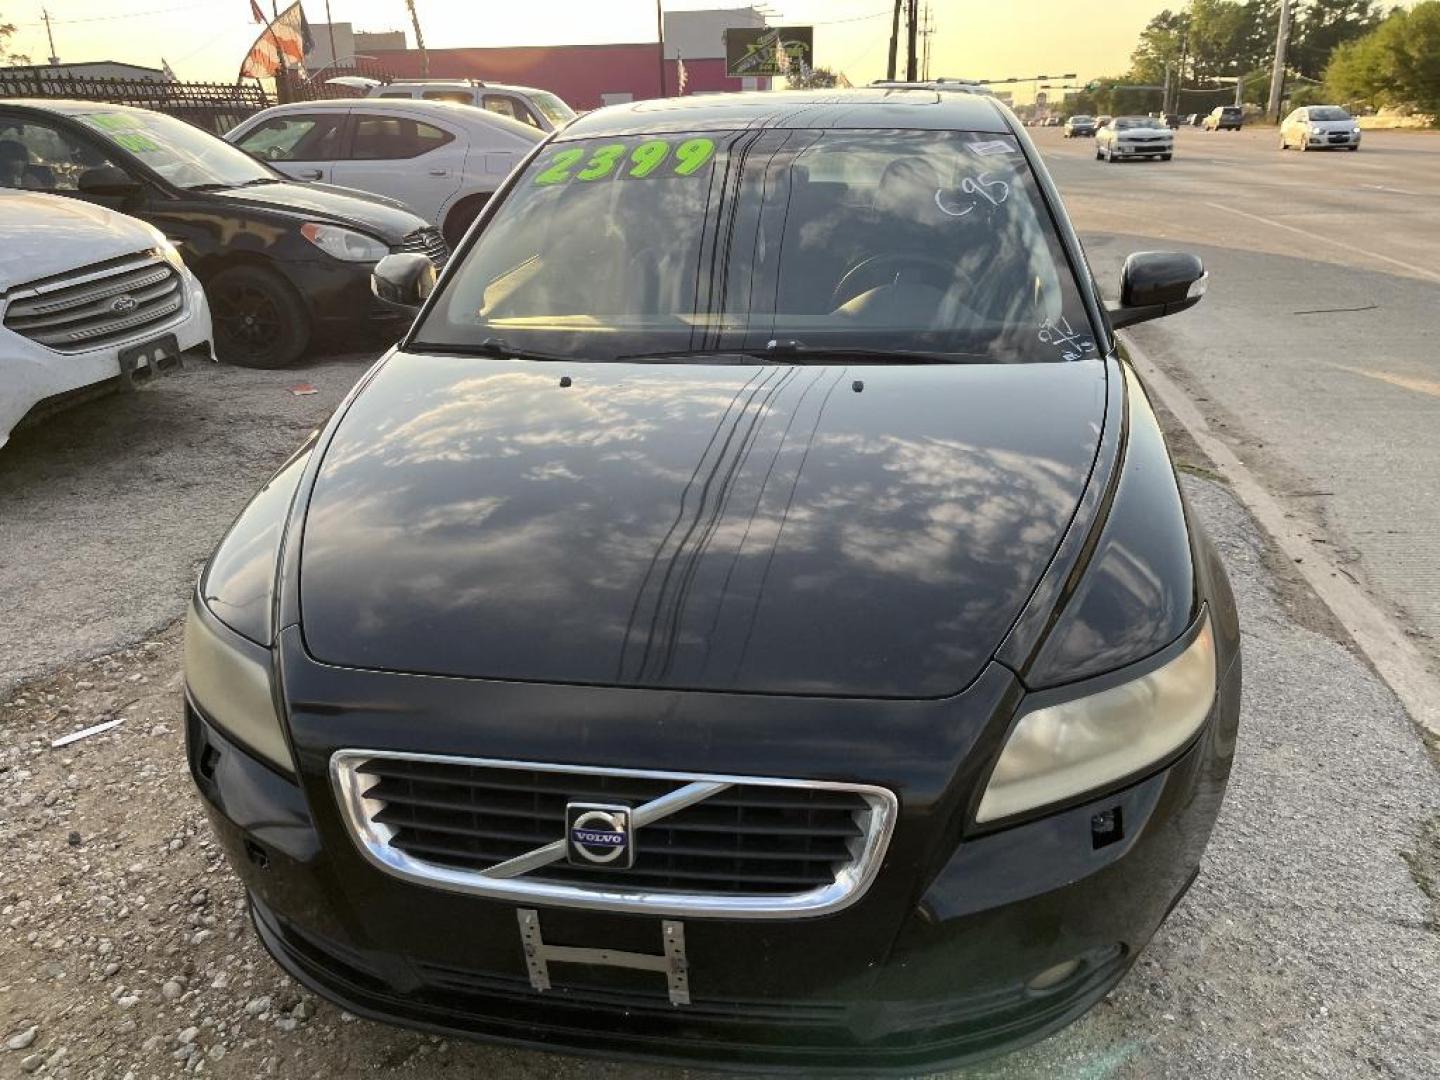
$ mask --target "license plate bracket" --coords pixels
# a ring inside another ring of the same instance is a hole
[[[166,334],[142,344],[121,350],[119,354],[120,376],[123,382],[133,387],[142,385],[161,375],[168,374],[181,366],[181,357],[177,337],[173,334]]]
[[[653,971],[665,974],[671,1004],[678,1007],[690,1004],[689,980],[683,923],[677,920],[661,920],[662,954],[639,953],[602,948],[586,948],[546,944],[541,933],[538,910],[519,908],[517,912],[522,947],[532,988],[539,992],[551,990],[549,963],[562,963],[617,967]]]

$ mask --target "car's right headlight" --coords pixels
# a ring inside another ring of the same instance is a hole
[[[1197,636],[1178,656],[1140,677],[1090,695],[1039,708],[1024,714],[1013,728],[988,783],[976,815],[977,822],[995,821],[1082,795],[1138,773],[1183,747],[1202,728],[1216,696],[1217,665],[1213,632],[1208,614]]]
[[[334,258],[351,262],[377,262],[389,253],[389,247],[380,240],[360,232],[334,225],[318,223],[305,223],[300,230],[303,237]]]

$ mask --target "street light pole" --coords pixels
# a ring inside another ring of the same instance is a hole
[[[1272,116],[1278,123],[1283,93],[1288,42],[1291,18],[1291,0],[1281,0],[1281,5],[1267,115]]]
[[[897,71],[897,57],[901,10],[904,0],[894,0],[892,23],[892,32],[889,45],[887,72],[887,81],[896,81]]]
[[[917,52],[918,38],[918,0],[908,0],[907,60],[906,77],[908,82],[914,82],[918,80],[918,56]]]

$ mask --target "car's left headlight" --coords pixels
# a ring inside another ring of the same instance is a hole
[[[184,678],[190,694],[205,718],[254,754],[286,773],[294,774],[295,768],[274,698],[269,651],[225,627],[197,595],[192,601],[184,631]]]
[[[993,821],[1066,800],[1134,775],[1183,747],[1203,726],[1216,696],[1217,665],[1213,632],[1208,614],[1197,636],[1178,656],[1140,677],[1090,695],[1039,708],[1024,714],[1011,732],[988,783],[976,815],[977,822]]]
[[[301,233],[303,237],[334,258],[352,262],[377,262],[390,252],[388,246],[380,240],[360,232],[329,224],[307,223],[301,226]]]

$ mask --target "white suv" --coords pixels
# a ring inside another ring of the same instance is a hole
[[[578,114],[556,94],[536,88],[468,79],[402,79],[386,83],[360,76],[339,76],[327,82],[364,90],[368,98],[382,98],[447,101],[477,107],[521,122],[547,133],[564,126]]]
[[[285,104],[259,112],[226,134],[227,140],[293,179],[324,182],[396,199],[425,221],[439,226],[452,250],[505,177],[545,135],[542,131],[499,115],[444,101],[340,99]]]
[[[6,243],[0,250],[0,448],[18,423],[112,387],[139,384],[177,368],[186,353],[213,360],[211,317],[202,287],[161,232],[138,220],[85,202],[22,190],[0,190],[0,232]]]

